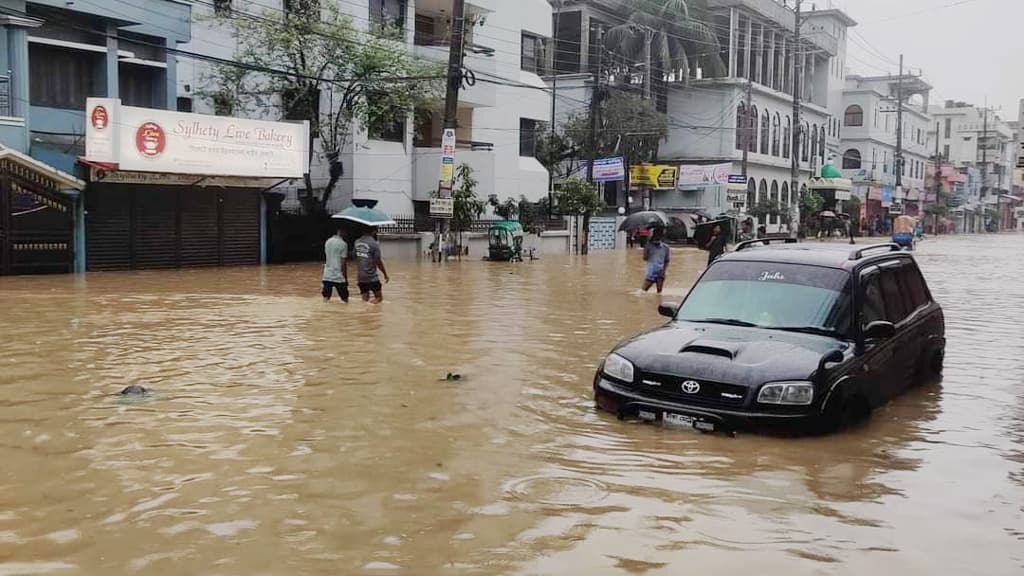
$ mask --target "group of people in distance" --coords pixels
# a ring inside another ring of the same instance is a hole
[[[357,262],[357,284],[363,301],[377,303],[383,301],[381,275],[387,284],[390,279],[382,259],[380,247],[375,230],[367,227],[353,244],[355,258]],[[348,243],[344,239],[343,231],[340,227],[325,243],[325,261],[322,282],[322,295],[325,302],[329,301],[335,291],[343,302],[348,302],[349,298],[347,261],[350,255]]]

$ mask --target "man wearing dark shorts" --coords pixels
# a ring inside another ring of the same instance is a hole
[[[325,242],[325,253],[326,257],[322,279],[323,283],[322,294],[325,302],[329,301],[332,295],[332,291],[336,290],[340,299],[344,302],[348,302],[349,296],[346,259],[348,251],[348,247],[341,234],[340,228],[336,234]]]
[[[372,231],[368,231],[355,242],[355,249],[358,267],[358,284],[363,301],[370,301],[370,295],[373,294],[373,303],[378,303],[382,301],[382,286],[378,273],[378,269],[383,275],[385,283],[389,282],[389,276],[383,263],[379,244]]]

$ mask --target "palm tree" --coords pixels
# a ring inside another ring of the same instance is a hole
[[[725,75],[725,67],[721,59],[719,42],[709,24],[691,16],[690,5],[696,0],[625,0],[622,8],[630,14],[629,19],[623,24],[610,28],[605,35],[605,47],[615,53],[622,64],[629,67],[641,61],[644,66],[644,97],[650,98],[652,78],[663,78],[667,73],[674,74],[679,82],[688,83],[692,63],[702,67],[705,76],[712,77]]]

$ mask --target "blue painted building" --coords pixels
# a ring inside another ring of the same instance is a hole
[[[84,154],[86,98],[96,96],[120,98],[125,105],[171,109],[176,108],[175,47],[190,40],[191,4],[176,0],[0,0],[0,145],[5,153],[0,158],[0,274],[58,270],[63,266],[79,271],[85,270],[84,182],[72,176],[82,172],[77,160]]]

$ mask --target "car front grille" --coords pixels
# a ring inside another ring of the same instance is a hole
[[[681,402],[689,405],[722,408],[737,408],[744,406],[748,392],[748,387],[744,386],[714,382],[700,379],[645,372],[641,372],[639,382],[634,384],[634,388],[648,396]],[[694,393],[685,392],[683,385],[688,382],[695,382],[699,384],[699,390]]]

